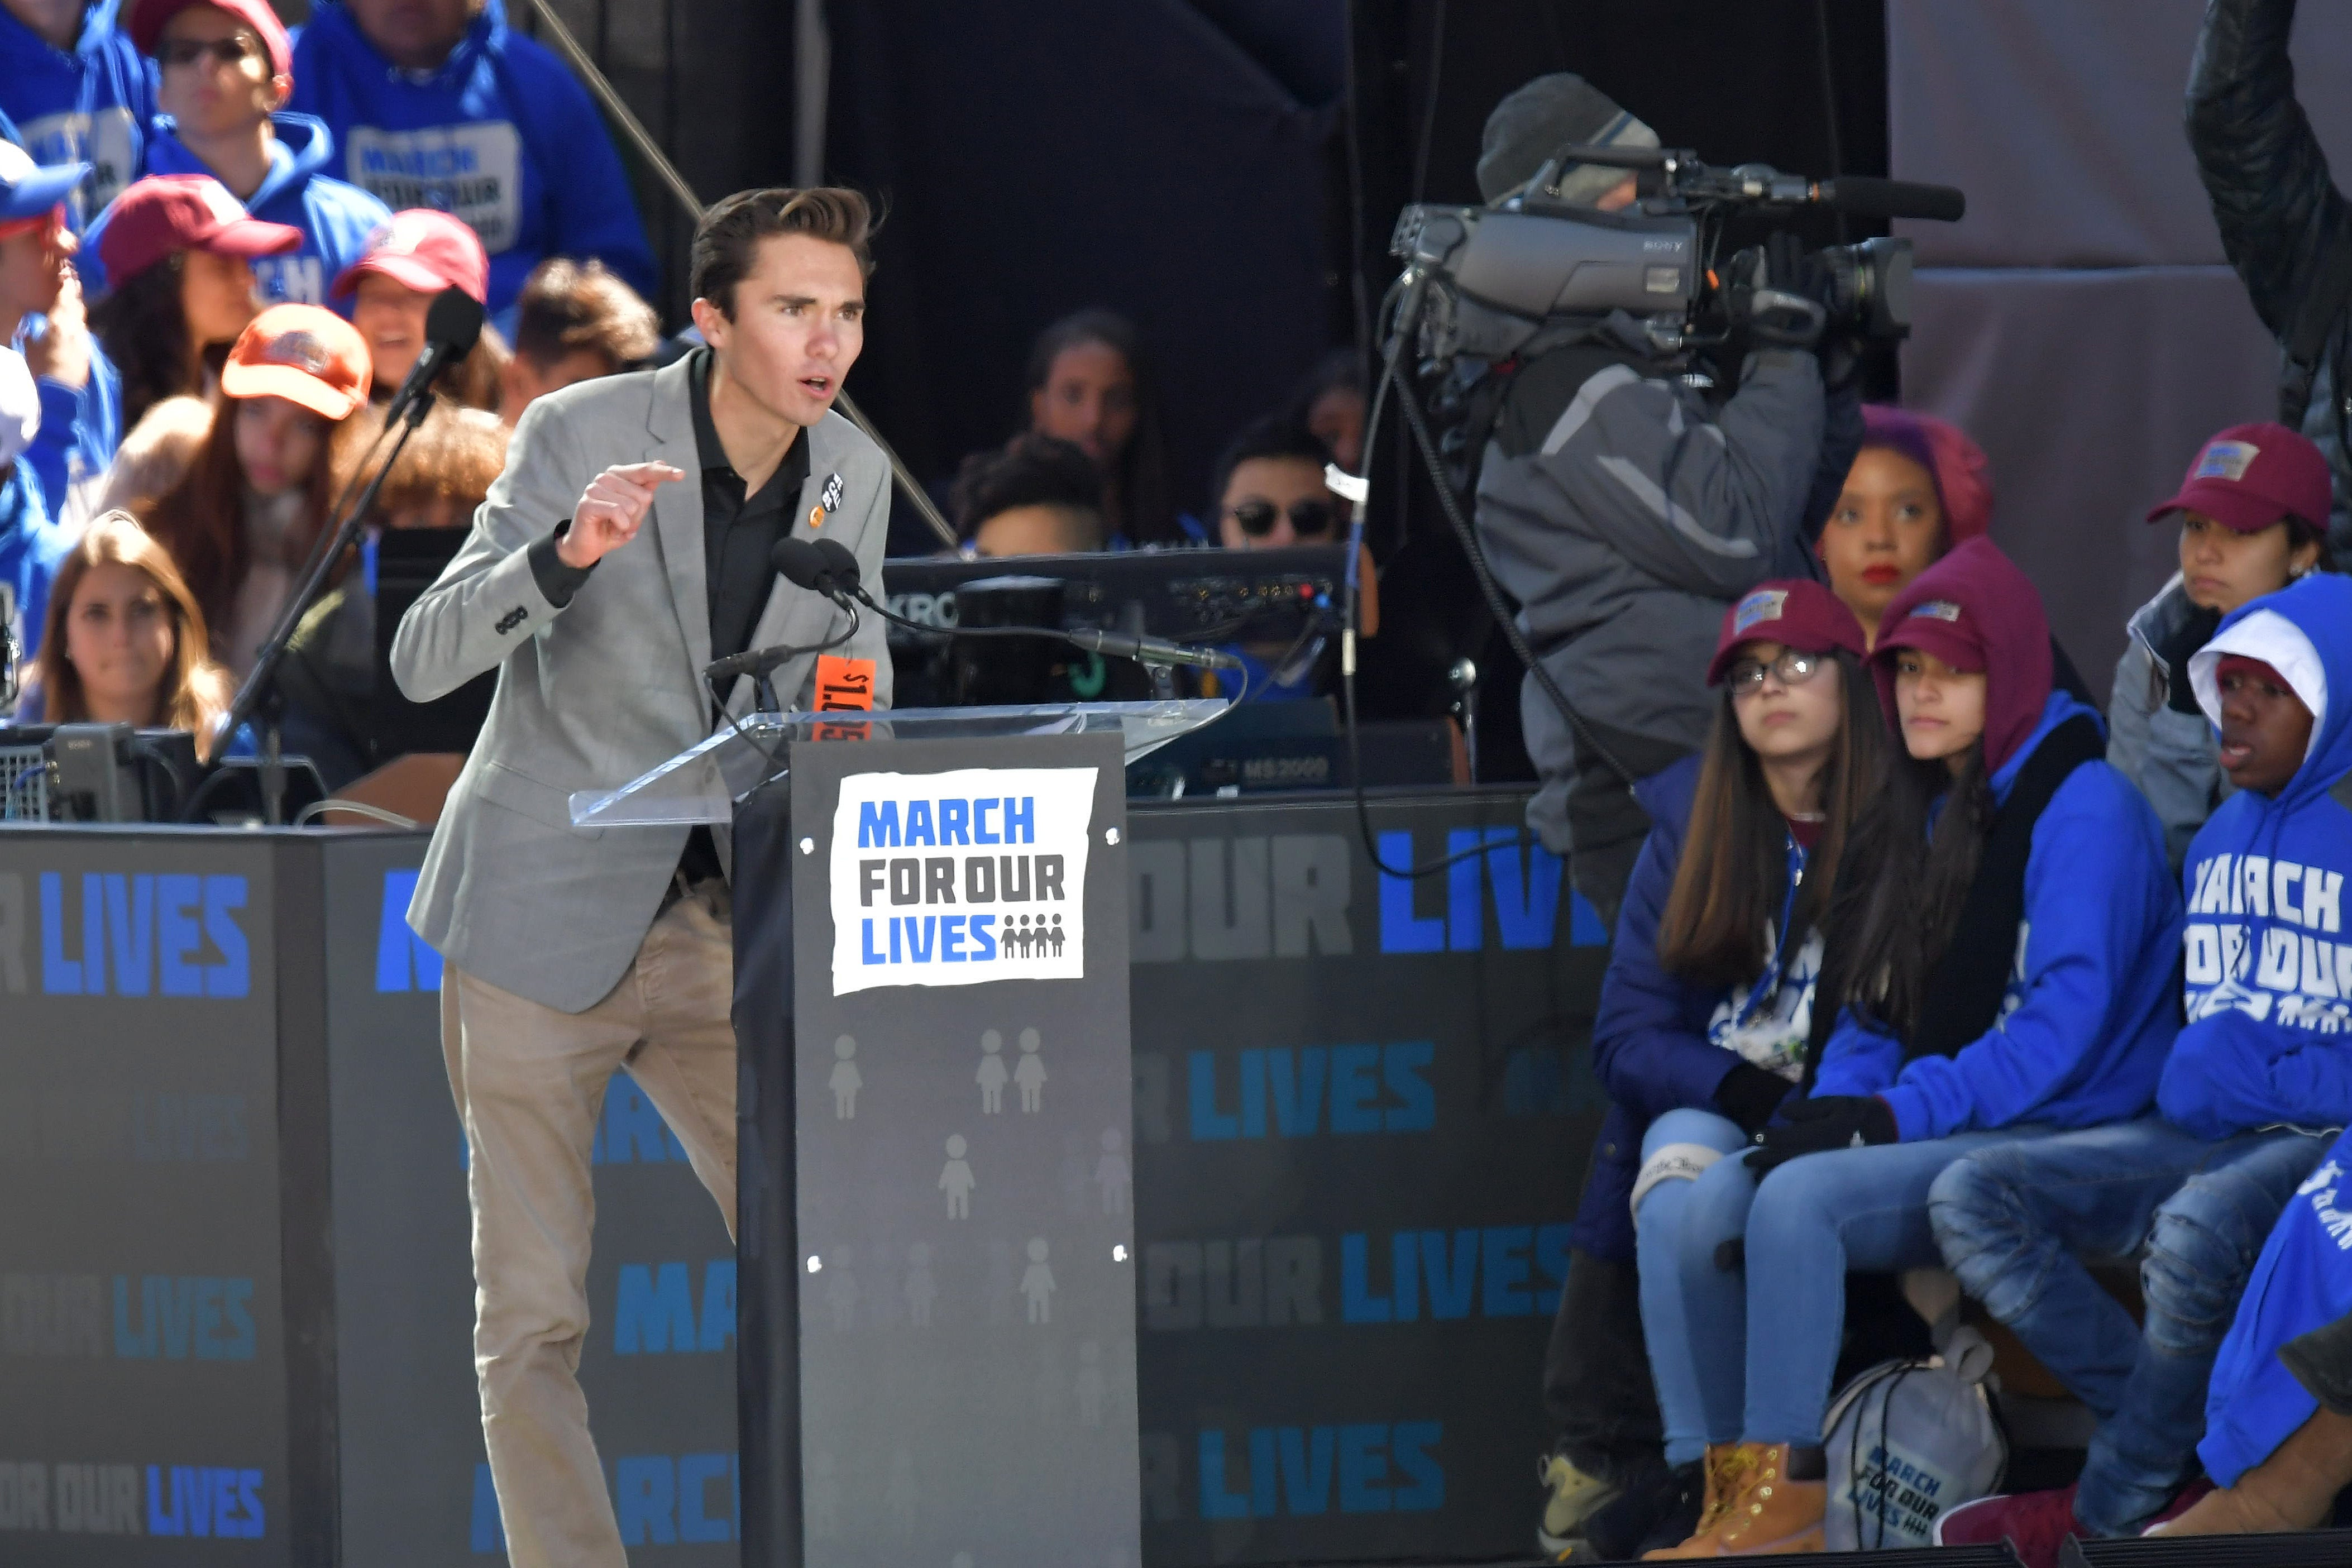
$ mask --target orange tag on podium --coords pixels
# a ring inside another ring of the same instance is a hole
[[[819,711],[870,711],[874,705],[875,660],[819,655],[815,673],[815,709]]]

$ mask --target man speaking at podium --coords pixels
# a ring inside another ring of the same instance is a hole
[[[855,191],[777,189],[738,193],[709,210],[691,243],[693,318],[709,345],[663,370],[582,382],[531,404],[463,549],[397,627],[392,669],[409,700],[431,700],[493,667],[500,672],[488,720],[436,830],[407,918],[445,960],[442,1043],[467,1141],[478,1313],[475,1343],[486,1443],[513,1563],[622,1566],[625,1559],[575,1372],[589,1321],[593,1133],[611,1074],[624,1066],[661,1111],[734,1231],[736,1206],[736,1062],[726,828],[571,826],[569,795],[621,785],[708,736],[722,720],[703,684],[706,664],[745,649],[826,642],[845,612],[776,578],[768,557],[782,537],[838,539],[877,581],[887,531],[890,471],[879,448],[830,408],[862,345],[869,209]],[[890,674],[880,623],[869,618],[840,653],[870,661],[876,704],[887,705]],[[778,668],[774,688],[793,707],[809,707],[817,656],[803,653]],[[736,679],[727,707],[738,713],[751,704],[751,681]]]

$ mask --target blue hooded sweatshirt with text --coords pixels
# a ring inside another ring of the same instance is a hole
[[[335,137],[322,122],[310,115],[283,112],[272,116],[273,140],[268,174],[245,207],[256,218],[297,227],[303,233],[303,245],[293,252],[253,258],[251,264],[262,300],[269,305],[288,302],[341,306],[348,314],[349,300],[331,300],[328,290],[338,274],[362,257],[371,233],[390,219],[390,208],[370,193],[325,173],[334,154]],[[171,116],[156,118],[148,152],[148,174],[218,175],[179,139]],[[105,219],[101,216],[85,250],[92,256]]]
[[[496,314],[512,304],[531,268],[550,255],[598,258],[643,296],[655,293],[656,269],[625,173],[591,98],[551,50],[509,29],[500,0],[489,0],[440,69],[411,72],[394,66],[366,39],[345,5],[321,0],[296,43],[293,109],[324,121],[341,150],[340,174],[396,210],[427,207],[450,212],[473,226],[490,259],[488,308]]]
[[[2242,1296],[2235,1318],[2216,1358],[2209,1383],[2205,1435],[2196,1450],[2210,1479],[2219,1486],[2231,1487],[2315,1415],[2318,1400],[2282,1363],[2278,1352],[2289,1341],[2352,1315],[2352,1132],[2341,1137],[2291,1199],[2263,1247]]]
[[[50,521],[37,479],[29,464],[21,458],[0,472],[0,618],[16,635],[23,657],[27,662],[37,652],[44,626],[48,592],[59,563],[72,548],[74,538]]]
[[[2352,1121],[2352,932],[2346,883],[2352,868],[2352,814],[2329,793],[2352,769],[2352,579],[2324,573],[2248,604],[2226,618],[2190,668],[2201,700],[2210,693],[2210,668],[2226,650],[2263,660],[2282,673],[2315,718],[2305,760],[2274,798],[2242,789],[2222,803],[2192,841],[2182,873],[2189,915],[2184,935],[2186,1018],[2160,1082],[2158,1105],[2168,1121],[2198,1136],[2216,1140],[2265,1126],[2337,1127]]]
[[[150,67],[117,26],[118,0],[99,0],[88,8],[79,37],[72,51],[61,51],[0,6],[0,110],[15,123],[20,144],[40,163],[52,165],[89,161],[94,167],[69,210],[72,226],[79,231],[120,190],[145,172],[143,162],[149,123],[156,110]]]
[[[1901,1041],[1844,1015],[1824,1048],[1812,1095],[1877,1095],[1888,1104],[1906,1142],[2032,1122],[2071,1128],[2089,1127],[2137,1116],[2148,1108],[2178,1022],[2173,988],[2182,918],[2158,822],[2139,791],[2104,760],[2077,765],[2054,792],[2032,830],[2017,957],[1998,1023],[1951,1057],[1924,1056],[1906,1063]],[[2005,801],[2029,757],[2056,726],[2091,710],[2063,691],[2053,691],[2036,727],[1989,781],[1996,804]]]

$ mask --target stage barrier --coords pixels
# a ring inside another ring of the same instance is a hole
[[[1391,868],[1484,846],[1484,853],[1418,882],[1377,875],[1345,800],[1131,806],[1129,857],[1133,1127],[1060,1135],[1052,1192],[1072,1233],[1111,1232],[1132,1205],[1139,1409],[1029,1321],[1025,1258],[1006,1255],[952,1279],[898,1236],[812,1237],[827,1262],[803,1297],[814,1342],[902,1336],[918,1317],[982,1331],[1045,1423],[1138,1425],[1148,1565],[1523,1551],[1543,1436],[1535,1384],[1580,1177],[1602,1105],[1584,1050],[1606,945],[1556,861],[1517,834],[1523,798],[1490,791],[1377,799],[1372,825]],[[0,837],[0,1560],[14,1564],[183,1563],[193,1537],[218,1563],[383,1565],[488,1560],[502,1548],[474,1403],[464,1147],[438,1053],[437,960],[400,921],[425,842],[420,835],[13,829]],[[737,1562],[736,1263],[718,1215],[642,1093],[615,1078],[594,1150],[599,1227],[582,1373],[632,1561],[689,1566]],[[812,1455],[808,1507],[882,1514],[881,1562],[920,1477]]]

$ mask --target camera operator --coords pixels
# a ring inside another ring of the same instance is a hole
[[[1572,882],[1612,928],[1649,822],[1630,787],[1700,747],[1711,716],[1704,676],[1727,606],[1762,580],[1816,575],[1811,544],[1860,443],[1859,393],[1828,394],[1816,352],[1822,312],[1808,331],[1749,314],[1737,385],[1707,389],[1622,310],[1520,367],[1502,401],[1480,470],[1475,525],[1498,580],[1520,605],[1519,626],[1597,745],[1585,745],[1536,680],[1523,687],[1524,732],[1542,781],[1528,820],[1550,850],[1570,856]],[[1658,1520],[1678,1510],[1660,1455],[1658,1415],[1640,1329],[1633,1259],[1575,1251],[1545,1366],[1545,1402],[1558,1441],[1542,1471],[1549,1493],[1540,1539],[1552,1553],[1586,1544],[1609,1555],[1628,1554]],[[1477,177],[1489,209],[1525,194],[1564,145],[1658,146],[1656,134],[1577,76],[1563,73],[1536,79],[1503,100],[1487,121]],[[1806,291],[1807,266],[1791,246],[1737,258],[1734,306]],[[1588,163],[1559,170],[1542,195],[1608,213],[1639,199],[1633,174]]]
[[[2294,92],[2289,47],[2296,0],[2210,0],[2190,75],[2186,105],[2189,140],[2216,216],[2225,253],[2242,280],[2256,313],[2283,346],[2280,423],[2301,430],[2326,454],[2334,483],[2328,542],[2338,560],[2352,547],[2352,385],[2347,385],[2347,360],[2352,360],[2352,205],[2332,183],[2324,152]]]

